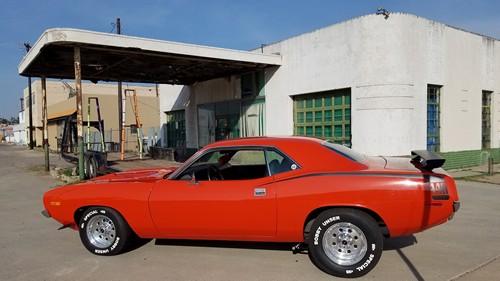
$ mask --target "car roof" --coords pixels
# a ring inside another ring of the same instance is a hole
[[[295,136],[268,136],[266,137],[255,137],[231,139],[218,141],[204,147],[203,150],[215,148],[246,147],[258,146],[267,147],[275,147],[282,151],[304,168],[312,170],[328,170],[334,167],[335,170],[358,170],[366,167],[326,148],[322,144],[327,140],[315,137]]]
[[[218,141],[208,145],[204,148],[218,147],[225,146],[250,146],[254,145],[261,146],[267,146],[269,145],[274,146],[278,146],[281,144],[301,142],[324,143],[325,139],[315,137],[297,136],[266,136],[262,137],[255,137],[239,138],[223,140]]]

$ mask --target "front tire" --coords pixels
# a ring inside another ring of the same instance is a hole
[[[118,254],[122,252],[129,241],[131,234],[130,228],[126,222],[118,212],[112,209],[104,207],[89,207],[83,214],[80,220],[79,227],[79,232],[82,243],[91,253],[98,255],[109,256]]]
[[[365,213],[355,209],[340,208],[338,209],[331,209],[320,213],[313,223],[309,235],[309,255],[312,262],[320,269],[325,272],[334,276],[352,278],[363,276],[375,267],[381,256],[383,248],[383,239],[381,233],[377,224],[372,217]]]

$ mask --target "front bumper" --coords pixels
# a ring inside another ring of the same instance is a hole
[[[51,216],[47,210],[44,210],[40,213],[43,213],[41,214],[47,218],[51,218]]]

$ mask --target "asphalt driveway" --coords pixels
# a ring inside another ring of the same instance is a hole
[[[146,241],[133,250],[115,257],[100,257],[90,254],[81,244],[77,232],[69,229],[57,230],[59,226],[54,220],[44,218],[40,213],[43,207],[41,200],[43,192],[61,184],[43,171],[43,153],[12,146],[0,145],[0,280],[232,280],[341,280],[325,274],[314,267],[306,254],[293,255],[288,244],[177,241],[171,240],[156,240]],[[500,185],[459,181],[458,186],[462,205],[460,210],[452,221],[427,231],[410,236],[386,240],[384,253],[377,267],[366,276],[358,280],[497,280],[500,275]],[[52,155],[51,163],[59,161],[57,156]]]

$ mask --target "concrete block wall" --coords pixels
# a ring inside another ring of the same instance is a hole
[[[443,167],[446,170],[458,169],[476,166],[483,165],[487,165],[489,157],[493,157],[495,163],[500,163],[500,149],[477,150],[460,151],[454,152],[450,152],[438,153],[446,159],[446,161]]]

